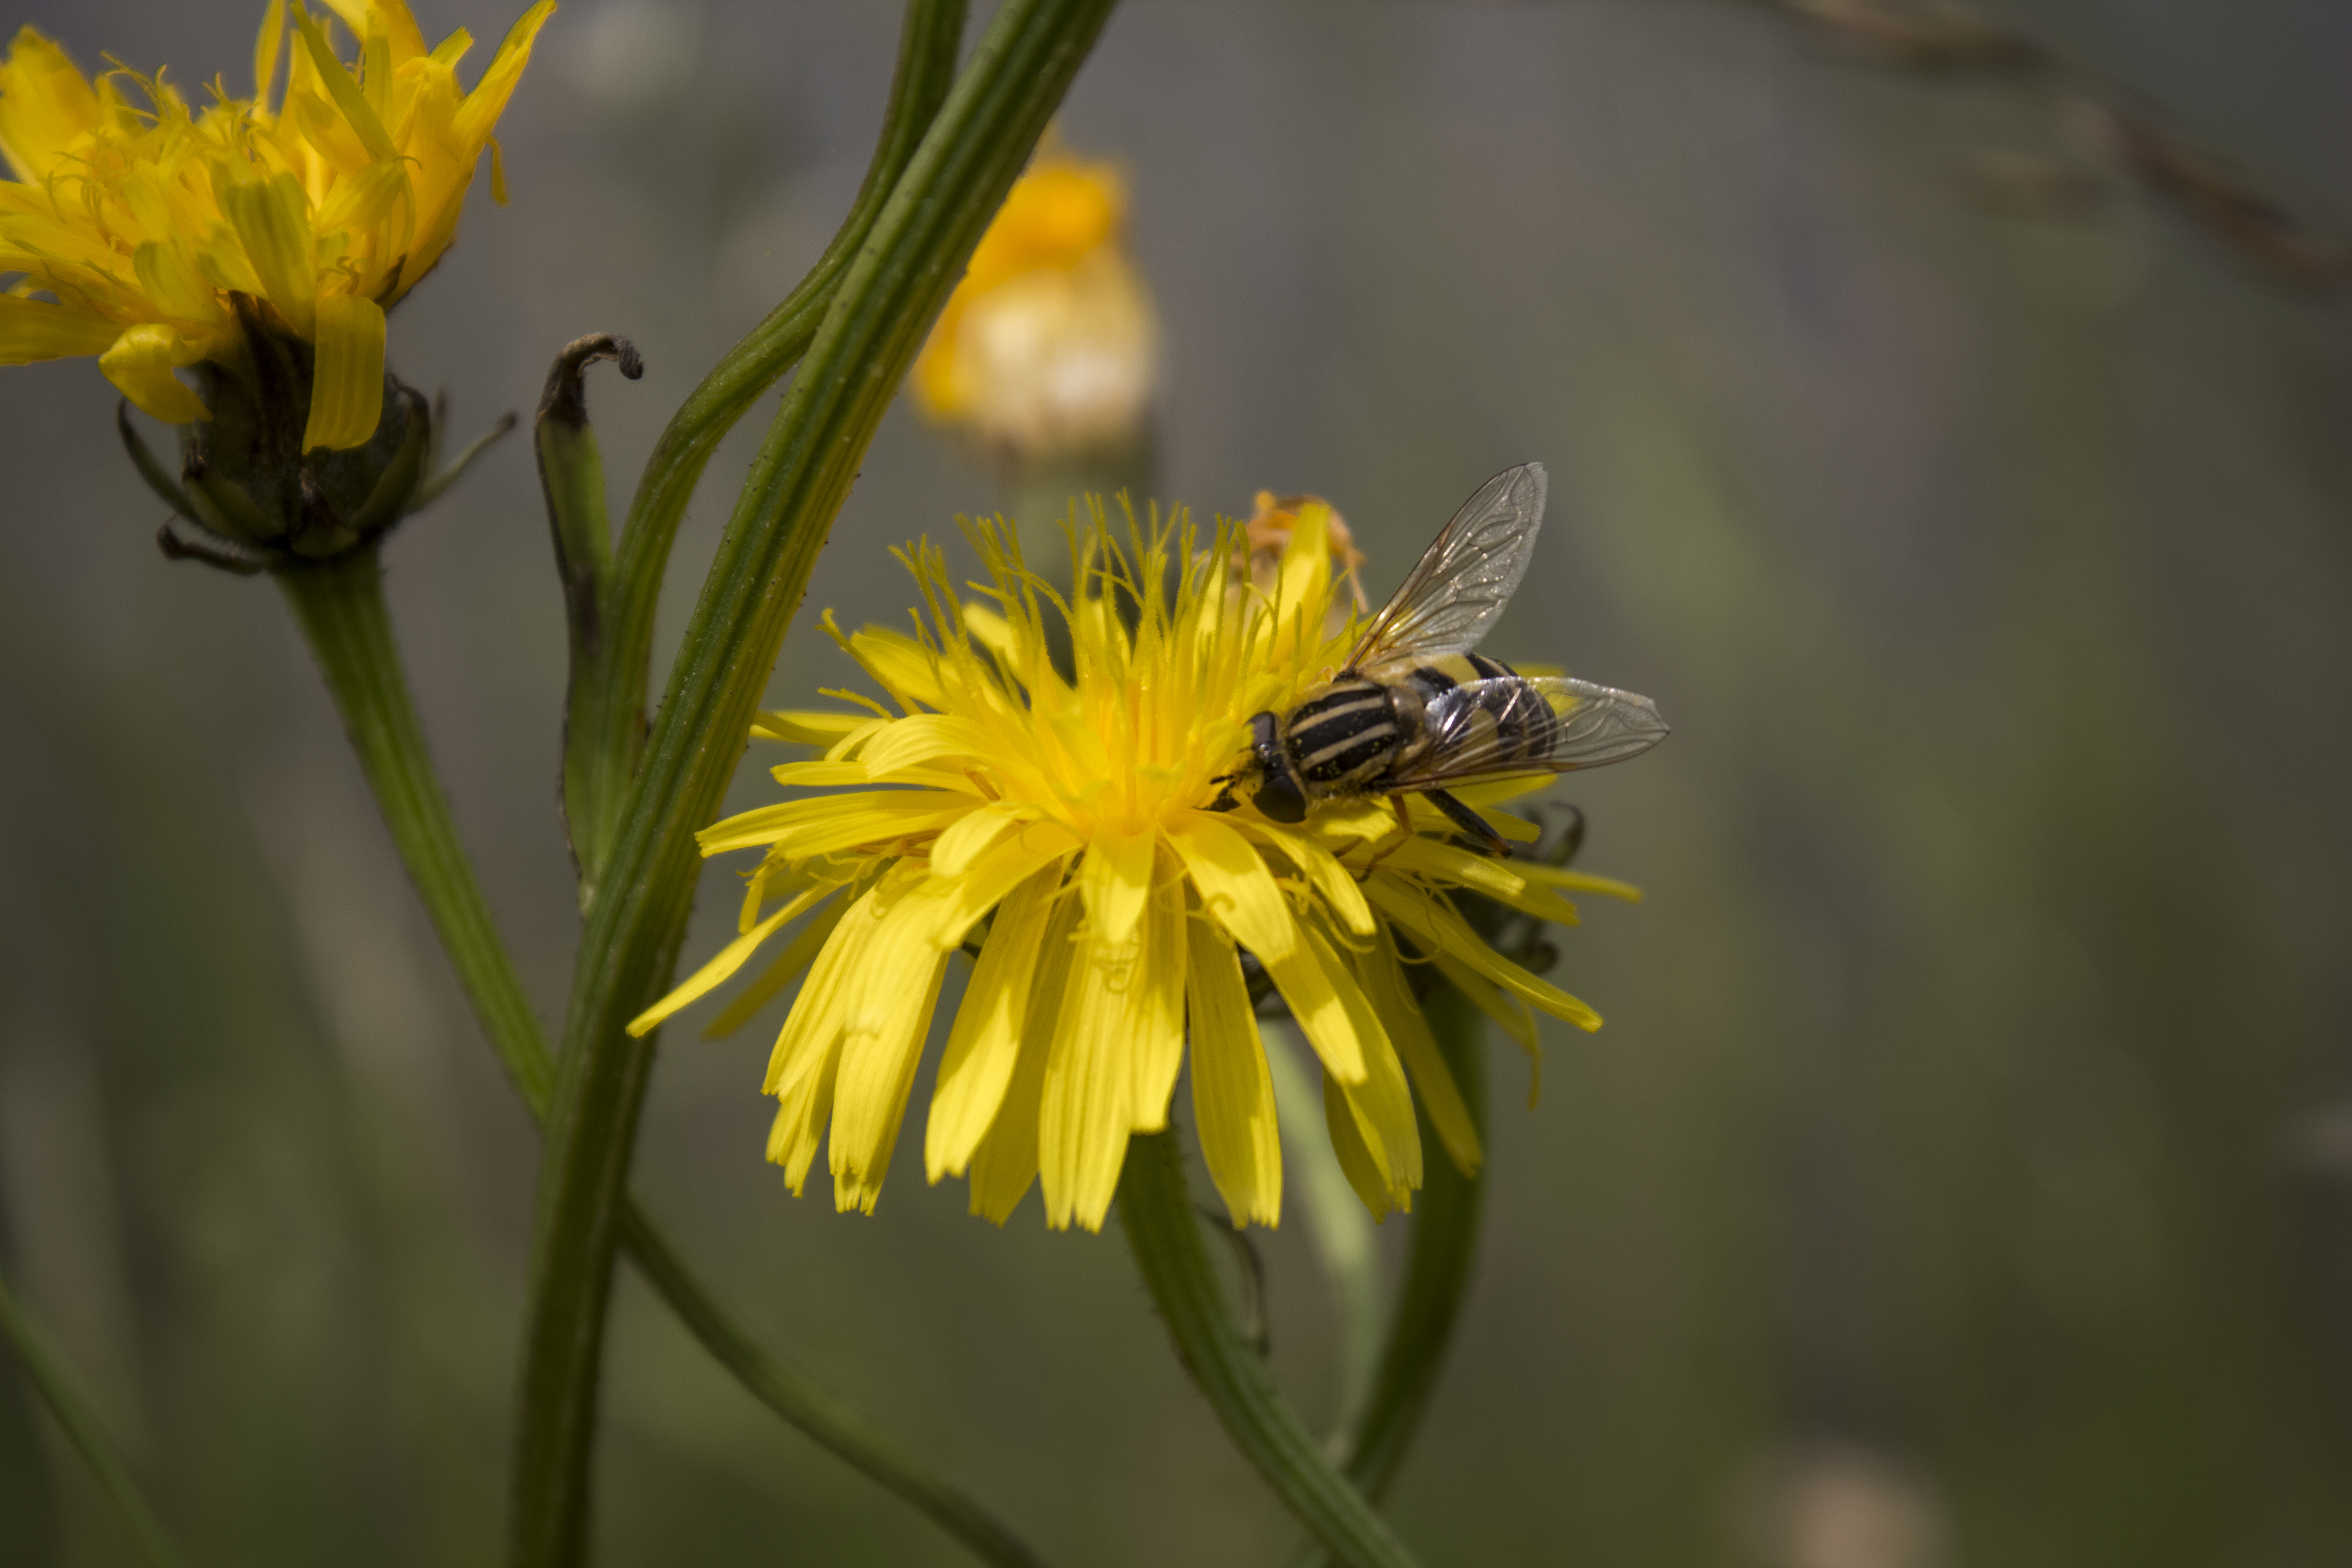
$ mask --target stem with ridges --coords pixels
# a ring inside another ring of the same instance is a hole
[[[1410,1568],[1414,1561],[1367,1500],[1339,1471],[1277,1388],[1265,1359],[1242,1331],[1201,1234],[1177,1136],[1172,1130],[1130,1138],[1118,1189],[1118,1211],[1138,1268],[1185,1366],[1233,1441],[1269,1484],[1280,1500],[1338,1560],[1355,1568]]]
[[[497,1055],[536,1122],[544,1120],[555,1077],[552,1058],[508,952],[491,920],[431,763],[392,633],[376,553],[372,546],[338,560],[284,572],[277,578],[315,655],[393,837]],[[1034,1568],[1035,1556],[999,1522],[803,1373],[761,1347],[695,1278],[653,1221],[632,1201],[623,1212],[623,1237],[644,1276],[708,1352],[758,1400],[807,1436],[926,1514],[984,1561],[1005,1568]]]
[[[1409,1249],[1369,1395],[1343,1435],[1340,1456],[1346,1475],[1375,1503],[1382,1500],[1401,1469],[1435,1386],[1475,1264],[1485,1193],[1484,1176],[1466,1176],[1444,1154],[1433,1126],[1417,1104],[1425,1163],[1425,1184],[1416,1199]],[[1439,1051],[1452,1074],[1483,1143],[1486,1131],[1484,1015],[1452,985],[1440,985],[1423,1000],[1423,1009]],[[1297,1568],[1316,1568],[1330,1560],[1319,1545],[1310,1543],[1297,1558]]]
[[[629,792],[601,892],[588,912],[542,1158],[516,1433],[509,1562],[517,1568],[555,1568],[580,1561],[584,1550],[598,1367],[622,1192],[653,1055],[653,1038],[632,1039],[624,1026],[663,992],[688,914],[698,862],[694,832],[711,819],[747,741],[750,721],[818,553],[880,420],[951,287],[1106,19],[1111,0],[1006,0],[973,53],[851,266],[755,460],[704,586]]]
[[[1350,1478],[1375,1501],[1383,1497],[1405,1458],[1440,1372],[1475,1262],[1485,1190],[1483,1175],[1465,1175],[1443,1152],[1434,1128],[1421,1111],[1421,1136],[1431,1156],[1425,1163],[1425,1185],[1416,1199],[1410,1247],[1373,1387],[1352,1432],[1345,1463]],[[1484,1016],[1458,991],[1449,985],[1436,988],[1423,1003],[1433,1037],[1454,1080],[1483,1144],[1486,1134]]]

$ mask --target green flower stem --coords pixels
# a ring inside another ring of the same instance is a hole
[[[1282,1502],[1336,1559],[1352,1568],[1408,1568],[1414,1561],[1362,1495],[1339,1470],[1280,1393],[1262,1355],[1240,1330],[1201,1233],[1173,1131],[1132,1137],[1119,1184],[1118,1209],[1138,1266],[1187,1369],[1236,1445],[1267,1480]]]
[[[698,860],[693,834],[714,816],[811,570],[874,434],[932,321],[1108,16],[1111,0],[1005,0],[991,23],[849,267],[752,466],[709,572],[625,803],[607,871],[587,915],[542,1157],[512,1477],[510,1560],[515,1568],[567,1568],[584,1553],[598,1363],[624,1184],[653,1055],[653,1039],[631,1039],[624,1026],[664,990],[688,921]]]
[[[1265,1020],[1261,1026],[1284,1131],[1286,1157],[1297,1179],[1287,1185],[1287,1200],[1303,1209],[1313,1247],[1331,1293],[1339,1377],[1333,1432],[1328,1445],[1336,1458],[1343,1458],[1371,1397],[1383,1350],[1384,1317],[1374,1223],[1340,1166],[1327,1131],[1319,1066],[1294,1023]]]
[[[184,1560],[171,1543],[131,1474],[127,1463],[88,1398],[17,1300],[4,1276],[0,1278],[0,1331],[15,1345],[42,1398],[120,1514],[145,1562],[161,1568],[178,1568]]]
[[[278,581],[305,633],[402,856],[496,1052],[536,1121],[544,1121],[555,1079],[552,1057],[461,847],[430,760],[393,638],[376,553],[371,550],[279,574]],[[645,1278],[707,1351],[758,1400],[821,1445],[919,1509],[986,1562],[1005,1568],[1034,1568],[1034,1555],[999,1522],[803,1373],[761,1347],[693,1275],[653,1221],[633,1201],[624,1209],[621,1236]]]
[[[736,422],[809,349],[837,289],[950,88],[966,16],[966,0],[909,0],[882,132],[862,188],[831,245],[797,288],[717,364],[673,416],[644,468],[601,593],[596,654],[583,666],[574,655],[574,718],[593,727],[567,742],[566,798],[577,791],[581,804],[570,813],[571,833],[582,872],[582,907],[592,902],[620,822],[627,786],[638,765],[646,732],[645,708],[657,601],[676,531],[709,459]]]
[[[1420,1131],[1425,1152],[1425,1184],[1416,1200],[1409,1253],[1370,1394],[1347,1433],[1342,1459],[1346,1475],[1374,1502],[1384,1497],[1406,1457],[1439,1374],[1475,1263],[1485,1188],[1480,1177],[1465,1176],[1443,1152],[1434,1129],[1423,1111]],[[1451,985],[1438,987],[1423,1002],[1432,1032],[1483,1141],[1486,1131],[1483,1014]],[[1303,1563],[1325,1562],[1321,1552],[1310,1547]]]
[[[274,575],[313,653],[394,842],[495,1052],[534,1116],[543,1116],[556,1077],[541,1030],[476,879],[433,767],[392,633],[377,546],[371,544],[330,560],[282,570]]]

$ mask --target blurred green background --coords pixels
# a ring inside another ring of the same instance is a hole
[[[1610,1019],[1595,1038],[1557,1029],[1537,1110],[1514,1052],[1496,1049],[1490,1233],[1454,1357],[1392,1506],[1426,1561],[1782,1568],[2299,1567],[2352,1562],[2352,323],[2341,293],[2284,283],[2116,176],[2075,95],[2033,80],[1894,70],[1775,6],[1720,0],[1281,6],[1132,0],[1076,85],[1063,125],[1076,150],[1123,160],[1168,345],[1154,489],[1202,512],[1243,513],[1258,487],[1327,494],[1358,529],[1383,593],[1465,492],[1511,461],[1549,465],[1553,510],[1533,573],[1488,648],[1651,693],[1677,728],[1657,753],[1567,787],[1592,820],[1584,863],[1648,889],[1563,938],[1559,977]],[[273,592],[157,557],[159,510],[114,447],[111,391],[87,360],[0,373],[0,1258],[72,1356],[200,1563],[492,1563],[535,1151],[421,917]],[[679,1028],[666,1044],[636,1164],[639,1191],[769,1335],[994,1504],[1058,1564],[1279,1563],[1291,1533],[1179,1373],[1117,1237],[1047,1235],[1033,1201],[1001,1234],[923,1182],[912,1136],[876,1218],[790,1199],[762,1160],[761,1035],[711,1046]],[[704,367],[799,276],[855,192],[887,83],[896,5],[565,0],[501,129],[513,205],[478,194],[457,248],[394,319],[394,367],[453,395],[460,428],[531,406],[554,350],[593,329],[633,336],[649,372],[590,394],[617,482]],[[458,819],[551,1022],[577,935],[553,771],[564,639],[528,447],[512,439],[389,549],[394,608]],[[957,1563],[946,1539],[752,1405],[624,1274],[608,1362],[599,1550],[605,1563]],[[2352,214],[2352,26],[2323,1],[2050,0],[2005,12],[2319,213]],[[899,411],[885,424],[809,595],[851,625],[905,614],[889,544],[1008,503],[997,480]],[[0,1563],[129,1562],[103,1503],[0,1354]],[[258,3],[28,0],[15,9],[72,50],[246,88]],[[1267,1252],[1276,1367],[1311,1416],[1334,1396],[1328,1300],[1295,1212]],[[667,626],[681,624],[759,418],[721,454],[681,542]],[[804,616],[771,689],[785,703],[851,674]],[[514,6],[419,0],[425,31],[500,36]],[[688,954],[710,952],[731,920],[730,868],[712,868]]]

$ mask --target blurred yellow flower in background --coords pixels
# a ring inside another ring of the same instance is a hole
[[[837,1207],[871,1210],[880,1191],[951,954],[978,953],[937,1073],[924,1142],[929,1179],[969,1174],[973,1211],[1002,1224],[1037,1181],[1050,1226],[1099,1228],[1116,1192],[1129,1134],[1164,1128],[1189,1039],[1193,1113],[1210,1174],[1237,1224],[1278,1222],[1283,1175],[1274,1092],[1242,954],[1264,970],[1322,1062],[1328,1131],[1350,1182],[1376,1216],[1407,1206],[1423,1176],[1415,1093],[1454,1161],[1474,1170],[1480,1142],[1420,1010],[1404,964],[1433,963],[1532,1047],[1532,1006],[1592,1029],[1590,1008],[1493,951],[1454,905],[1459,889],[1554,921],[1575,920],[1561,889],[1626,893],[1621,883],[1462,849],[1439,814],[1415,801],[1410,837],[1385,800],[1328,802],[1290,827],[1220,799],[1258,711],[1286,707],[1347,655],[1350,625],[1329,635],[1339,588],[1328,506],[1305,500],[1289,518],[1267,588],[1229,592],[1248,556],[1245,528],[1222,527],[1206,547],[1190,528],[1087,525],[1073,542],[1077,584],[1066,599],[1030,573],[1011,531],[982,523],[968,530],[991,581],[967,604],[939,550],[920,545],[903,554],[929,609],[912,636],[873,627],[839,639],[898,709],[766,714],[754,735],[825,745],[824,759],[776,767],[779,782],[818,793],[721,821],[700,836],[705,854],[761,847],[733,943],[630,1027],[640,1035],[725,981],[790,922],[804,921],[780,955],[709,1026],[728,1033],[807,971],[772,1055],[764,1089],[781,1101],[768,1149],[798,1193],[827,1133]],[[1068,661],[1057,667],[1047,626],[1066,625]],[[1531,825],[1496,816],[1506,836],[1534,837]]]
[[[87,79],[52,40],[26,26],[0,66],[0,147],[14,178],[0,182],[0,276],[20,274],[0,298],[0,364],[95,353],[104,372],[139,408],[165,422],[183,425],[210,416],[204,400],[173,373],[201,361],[235,360],[244,349],[236,295],[256,301],[249,317],[316,349],[304,449],[357,447],[375,431],[383,400],[384,311],[427,273],[454,239],[466,192],[484,148],[491,151],[494,195],[505,200],[492,132],[555,3],[541,0],[514,26],[471,93],[459,89],[456,67],[473,41],[461,28],[429,51],[404,0],[325,0],[360,46],[355,66],[338,58],[327,29],[302,4],[270,0],[255,49],[255,95],[235,100],[215,82],[207,105],[194,113],[173,84],[119,68]],[[283,60],[283,99],[270,107]]]
[[[1051,142],[1012,188],[913,367],[910,381],[918,405],[930,419],[961,430],[992,451],[1031,461],[1124,446],[1139,436],[1158,373],[1158,323],[1148,291],[1122,244],[1128,199],[1123,178],[1110,163],[1079,161]]]

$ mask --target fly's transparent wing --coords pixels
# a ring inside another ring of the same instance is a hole
[[[1548,476],[1540,464],[1530,463],[1504,471],[1483,485],[1444,527],[1392,598],[1375,617],[1350,655],[1347,668],[1359,669],[1396,658],[1423,658],[1467,651],[1476,645],[1503,609],[1527,570],[1545,505]]]
[[[1670,731],[1650,699],[1633,693],[1568,678],[1505,678],[1463,682],[1426,703],[1426,721],[1433,743],[1408,770],[1382,783],[1385,792],[1401,793],[1496,777],[1579,770],[1627,760],[1660,742]]]

